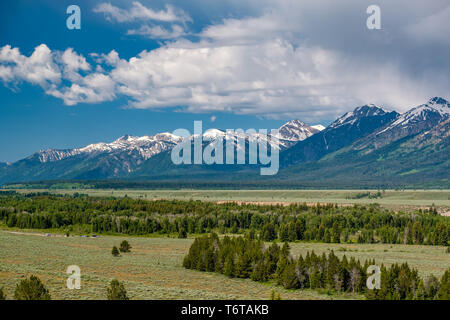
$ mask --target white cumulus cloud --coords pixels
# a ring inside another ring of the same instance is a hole
[[[12,48],[9,44],[0,49],[0,63],[3,64],[0,70],[0,76],[4,82],[18,82],[25,81],[39,85],[44,88],[59,82],[61,78],[61,72],[55,62],[50,49],[45,44],[41,44],[35,48],[31,56],[27,57],[21,54],[18,48]]]
[[[351,1],[306,1],[292,1],[270,2],[270,9],[253,16],[227,18],[205,26],[193,39],[186,36],[185,22],[192,20],[185,12],[168,5],[164,10],[152,10],[135,1],[128,9],[122,9],[105,2],[95,8],[115,21],[144,23],[127,32],[152,38],[172,39],[156,49],[143,51],[131,58],[124,59],[119,50],[93,53],[86,57],[70,48],[53,52],[43,43],[28,56],[22,55],[19,50],[8,45],[0,48],[0,79],[6,84],[15,86],[24,81],[41,86],[47,94],[63,100],[66,105],[112,101],[121,97],[127,99],[129,108],[182,108],[189,112],[232,112],[240,114],[255,114],[273,118],[297,118],[312,122],[329,120],[359,105],[370,103],[392,107],[402,111],[426,101],[434,95],[449,98],[450,78],[449,74],[448,45],[445,39],[448,10],[445,1],[437,0],[424,9],[418,1],[398,1],[405,4],[402,10],[385,1],[381,1],[383,30],[370,32],[365,26],[365,5],[357,6]],[[268,7],[269,0],[254,4]],[[431,47],[422,45],[424,40],[433,42]],[[154,21],[168,24],[153,25]]]

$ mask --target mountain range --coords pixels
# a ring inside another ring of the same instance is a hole
[[[340,117],[325,128],[319,125],[311,126],[299,120],[291,120],[279,128],[280,172],[272,177],[261,177],[255,165],[176,165],[172,163],[170,155],[172,148],[182,141],[182,137],[169,133],[138,137],[126,135],[110,143],[95,143],[82,148],[60,150],[52,149],[39,151],[28,157],[11,164],[0,163],[0,183],[49,180],[96,180],[117,179],[145,181],[163,180],[180,181],[192,180],[225,181],[254,181],[262,183],[283,183],[307,187],[421,187],[450,187],[450,136],[450,103],[443,98],[435,97],[424,104],[414,107],[402,114],[371,104],[358,107]],[[213,129],[203,133],[204,147],[214,142],[219,136],[236,144],[239,135]],[[256,133],[246,135],[247,140],[266,139],[270,143],[272,137]]]

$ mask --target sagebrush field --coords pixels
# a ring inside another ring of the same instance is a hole
[[[123,282],[131,299],[269,299],[272,290],[279,292],[282,299],[362,299],[362,296],[347,294],[343,295],[324,291],[320,292],[309,290],[286,290],[272,283],[262,284],[246,279],[231,279],[220,274],[199,272],[182,268],[182,261],[194,239],[101,236],[96,238],[75,236],[66,237],[59,235],[46,236],[42,233],[17,232],[2,230],[0,234],[0,286],[4,286],[8,297],[12,297],[16,283],[21,279],[31,274],[39,276],[48,286],[53,299],[106,299],[106,286],[114,277]],[[337,255],[354,256],[360,260],[375,259],[377,263],[389,265],[395,262],[408,262],[410,266],[418,269],[421,275],[433,274],[440,277],[450,265],[450,256],[442,246],[399,245],[379,244],[340,244],[306,243],[291,243],[293,255],[303,254],[310,249],[318,253],[334,251]],[[69,265],[77,265],[81,268],[82,278],[82,290],[70,290],[66,288],[66,270]],[[122,253],[120,257],[112,257],[111,252],[112,245],[117,245],[125,238],[132,246],[131,253]]]

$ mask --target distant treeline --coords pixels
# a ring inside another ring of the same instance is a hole
[[[341,258],[337,257],[333,252],[319,256],[312,252],[294,259],[290,254],[290,249],[287,242],[281,247],[274,243],[267,247],[261,240],[256,240],[249,237],[230,237],[226,236],[221,239],[215,234],[196,238],[183,262],[184,268],[204,271],[221,273],[230,277],[249,278],[255,281],[265,282],[271,280],[287,289],[326,289],[340,292],[363,293],[368,299],[389,300],[418,299],[435,299],[450,300],[450,269],[447,270],[440,280],[433,276],[424,279],[420,278],[416,269],[411,269],[406,262],[400,265],[395,264],[390,267],[380,266],[380,288],[372,290],[368,289],[366,282],[371,273],[367,272],[369,265],[376,265],[374,260],[362,263],[354,258],[347,259],[345,255]]]
[[[70,231],[76,227],[87,232],[127,234],[131,235],[162,234],[202,234],[214,231],[221,233],[250,233],[264,241],[270,241],[278,239],[282,241],[314,241],[339,243],[346,242],[373,243],[377,242],[390,243],[448,245],[450,232],[450,218],[438,215],[436,209],[432,208],[411,213],[396,213],[383,209],[376,205],[343,207],[331,204],[310,206],[303,204],[293,204],[288,206],[243,204],[230,203],[218,204],[212,202],[167,200],[150,201],[141,199],[121,198],[102,198],[76,194],[72,196],[52,195],[45,193],[23,195],[0,195],[0,220],[9,227],[40,229],[48,229],[53,228]]]
[[[449,189],[448,182],[430,182],[398,183],[394,181],[380,183],[379,181],[362,181],[357,179],[358,183],[355,186],[355,179],[350,178],[347,182],[340,179],[329,181],[320,181],[308,180],[302,181],[276,180],[278,179],[265,180],[260,177],[254,180],[250,176],[240,181],[224,180],[216,181],[209,179],[193,179],[192,176],[184,177],[182,176],[175,179],[172,177],[159,179],[152,177],[151,181],[108,180],[56,180],[25,182],[11,182],[2,184],[4,188],[17,189],[112,189],[116,190],[121,189],[149,190],[170,189],[196,189],[213,190],[217,189],[232,190],[252,189],[257,190],[270,190],[277,189],[284,190],[333,189],[353,189],[357,188],[362,190],[369,189],[393,189],[398,190],[409,189],[414,190],[418,188],[437,189]]]

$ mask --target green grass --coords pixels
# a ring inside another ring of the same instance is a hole
[[[105,299],[107,286],[113,277],[123,281],[131,299],[269,299],[273,285],[254,282],[248,279],[231,279],[220,274],[199,272],[182,268],[182,261],[192,243],[193,239],[115,237],[111,236],[97,238],[67,237],[48,237],[26,234],[13,234],[3,230],[0,234],[0,285],[5,287],[8,297],[12,297],[15,285],[21,279],[32,274],[39,276],[48,287],[53,299]],[[328,295],[309,290],[303,291],[292,291],[276,288],[284,299],[330,299]],[[77,265],[81,268],[82,278],[82,290],[70,290],[66,288],[66,280],[68,276],[65,271],[69,265]],[[111,255],[112,245],[118,246],[123,239],[127,239],[133,247],[130,252],[116,258]],[[358,298],[350,295],[337,295],[330,298]]]
[[[22,278],[32,274],[39,276],[47,285],[53,298],[58,299],[105,299],[106,288],[111,279],[116,278],[123,281],[130,297],[137,299],[268,299],[273,288],[281,294],[282,299],[350,299],[363,297],[346,294],[331,295],[310,290],[286,290],[271,283],[259,283],[246,279],[232,279],[216,273],[207,273],[183,269],[182,261],[194,239],[101,236],[97,238],[88,238],[73,236],[67,238],[60,235],[50,237],[34,234],[11,233],[10,231],[0,230],[0,285],[5,287],[8,297],[12,297],[15,285]],[[445,253],[445,247],[393,245],[332,244],[312,243],[292,243],[292,251],[294,255],[303,254],[308,250],[313,250],[318,253],[327,252],[333,249],[337,255],[354,256],[362,260],[375,258],[377,262],[389,263],[406,261],[412,266],[418,268],[421,274],[433,274],[440,276],[450,265],[450,254]],[[82,278],[82,290],[68,290],[65,284],[68,276],[65,271],[69,265],[77,265],[81,268]],[[111,255],[112,245],[118,246],[124,238],[133,246],[132,251],[116,258]]]

